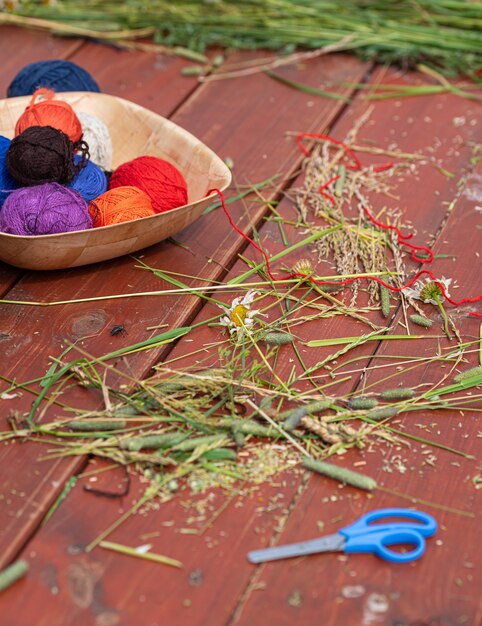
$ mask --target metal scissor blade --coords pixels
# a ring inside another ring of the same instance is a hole
[[[248,553],[247,557],[250,562],[257,563],[312,554],[331,551],[338,551],[342,550],[346,540],[341,534],[335,532],[335,534],[307,541],[252,551]]]

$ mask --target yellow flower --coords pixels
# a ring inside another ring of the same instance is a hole
[[[239,297],[233,300],[230,307],[221,307],[227,313],[220,320],[220,324],[229,329],[230,334],[242,335],[245,331],[249,332],[254,323],[253,318],[256,314],[259,314],[259,310],[255,310],[251,309],[251,305],[258,292],[251,290],[249,290],[243,298]]]

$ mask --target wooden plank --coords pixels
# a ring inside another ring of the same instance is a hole
[[[480,590],[482,582],[478,545],[480,504],[476,500],[476,486],[472,481],[478,472],[476,462],[413,441],[409,449],[402,445],[373,447],[366,453],[349,453],[342,464],[374,478],[384,488],[473,514],[472,518],[435,509],[415,501],[414,506],[435,516],[439,524],[438,536],[428,542],[426,554],[419,562],[405,566],[390,565],[370,555],[337,556],[322,555],[259,567],[255,579],[259,591],[253,592],[244,606],[240,607],[236,624],[259,624],[258,616],[286,625],[295,618],[312,625],[322,609],[325,624],[356,623],[412,624],[417,623],[479,623],[481,614]],[[350,523],[366,511],[387,507],[411,506],[410,501],[377,490],[369,497],[350,488],[337,488],[331,480],[313,476],[277,541],[280,545],[317,536],[320,522],[324,523],[323,532],[329,534]],[[474,210],[474,202],[465,200],[458,205],[443,230],[435,248],[438,253],[457,253],[457,261],[440,260],[439,271],[456,279],[461,287],[457,293],[476,294],[480,286],[480,259],[477,252],[480,235],[476,230],[481,220]],[[394,426],[414,435],[453,447],[475,457],[481,452],[476,433],[480,430],[478,414],[468,410],[459,412],[410,413],[394,421]],[[397,380],[407,386],[428,384],[438,380],[446,371],[436,364],[408,372]],[[453,314],[463,338],[477,337],[480,321],[466,317],[470,306],[465,305]],[[397,355],[412,357],[434,354],[437,344],[434,340],[425,349],[417,342],[406,342],[395,351]],[[366,382],[371,385],[387,374],[382,370],[369,371]],[[394,354],[393,346],[383,345],[378,354]],[[463,369],[479,364],[475,354]],[[438,326],[441,322],[440,315],[431,313]],[[386,383],[370,390],[387,388]]]
[[[133,51],[119,48],[114,45],[101,45],[93,43],[87,43],[82,49],[72,57],[73,61],[81,65],[94,76],[103,92],[118,96],[140,104],[161,115],[168,117],[200,86],[196,77],[187,77],[180,74],[181,70],[194,63],[180,57],[148,52]]]
[[[7,88],[19,70],[28,64],[36,61],[60,58],[67,58],[82,46],[82,41],[78,39],[66,39],[50,36],[34,31],[3,25],[0,29],[0,52],[2,60],[0,68],[0,97],[6,97]],[[0,294],[4,293],[10,288],[21,273],[19,270],[0,262]]]
[[[294,503],[298,480],[288,477],[288,484],[275,487],[284,505],[267,517],[272,520],[257,533],[260,522],[253,504],[243,502],[243,508],[229,506],[209,531],[208,538],[186,536],[163,529],[152,550],[182,559],[190,576],[181,577],[171,570],[156,570],[154,575],[144,563],[132,562],[128,579],[123,572],[125,558],[95,550],[89,554],[66,555],[69,546],[86,544],[121,513],[114,502],[95,502],[77,486],[51,522],[37,536],[26,551],[34,554],[32,579],[11,590],[8,598],[17,612],[20,594],[26,591],[39,597],[47,570],[58,572],[59,591],[47,614],[80,624],[92,614],[114,613],[118,623],[129,623],[136,610],[153,619],[182,615],[183,624],[207,624],[214,614],[218,623],[265,623],[272,615],[283,625],[300,618],[316,624],[322,611],[324,623],[360,623],[360,617],[372,620],[387,598],[374,596],[380,592],[389,598],[391,623],[406,611],[397,601],[397,590],[392,584],[392,569],[371,557],[357,556],[355,562],[333,558],[327,566],[320,556],[284,565],[278,577],[274,565],[262,569],[260,578],[251,578],[253,569],[245,560],[245,552],[255,546],[265,545],[279,533],[273,533],[273,522]],[[334,489],[332,483],[314,479],[303,493],[281,536],[282,541],[298,538],[302,528],[303,538],[320,533],[316,521],[325,522],[324,531],[329,532],[355,518],[367,504],[367,498],[351,491]],[[400,117],[423,106],[437,108],[434,135],[443,137],[438,154],[452,151],[451,162],[456,172],[460,171],[470,160],[470,151],[465,149],[455,154],[462,143],[450,123],[454,102],[472,111],[467,103],[451,100],[427,99],[421,102],[403,101]],[[429,170],[424,187],[411,192],[421,195],[422,214],[416,204],[410,204],[410,216],[419,230],[436,231],[446,213],[442,203],[451,199],[455,189],[450,179],[433,177]],[[140,544],[146,531],[159,529],[159,523],[174,520],[177,528],[187,516],[176,501],[162,506],[158,517],[138,516],[124,525],[112,536],[112,540],[131,545]],[[426,557],[414,567],[408,566],[405,574],[397,567],[397,581],[401,572],[408,581],[415,571],[420,586],[433,575],[434,566],[445,573],[453,551],[443,554],[445,567],[428,559],[429,552],[436,548],[432,542]],[[92,600],[84,610],[69,589],[68,571],[90,581],[102,603]],[[383,103],[374,116],[376,127],[370,130],[381,145],[384,131],[393,120],[394,111]],[[385,482],[414,493],[412,488],[427,491],[426,484],[410,473],[412,480],[401,486],[399,474],[390,474]],[[273,224],[262,229],[261,240],[271,253],[281,245]],[[336,319],[323,324],[323,333],[328,336],[347,334],[348,324],[339,325]],[[400,505],[400,500],[377,493],[369,502],[370,509],[387,503]],[[452,224],[462,210],[451,216],[448,229],[455,241],[464,236],[466,224],[460,224],[460,232]],[[247,605],[235,610],[237,597],[248,584],[252,585]],[[381,450],[367,457],[366,471],[380,467]],[[208,329],[193,336],[197,345],[220,335]],[[349,111],[350,119],[343,119],[335,133],[340,137],[358,115]],[[267,486],[256,498],[269,503],[272,488]],[[172,356],[186,354],[190,349],[181,341]],[[337,620],[346,604],[352,620]],[[130,589],[125,604],[119,601],[119,589]],[[192,583],[200,578],[197,568],[202,568],[203,580],[198,589]],[[285,201],[281,208],[283,215],[289,215],[290,205]],[[142,492],[136,489],[122,511]],[[467,286],[476,284],[473,272],[467,279]],[[361,592],[360,600],[343,597]],[[424,599],[420,597],[414,609],[421,609]],[[473,250],[473,241],[469,241],[464,251]],[[402,197],[408,202],[412,197],[405,190]],[[361,579],[363,589],[353,589]],[[233,275],[242,269],[239,263],[234,269]],[[336,589],[331,590],[332,581],[336,581]],[[466,450],[472,450],[473,438]],[[428,180],[433,187],[427,192]],[[359,104],[358,114],[365,108]],[[309,514],[310,524],[303,518]],[[429,598],[425,584],[424,595]]]
[[[299,151],[284,136],[284,131],[299,124],[302,114],[304,129],[325,128],[336,116],[341,104],[323,100],[317,107],[307,105],[312,100],[299,91],[290,91],[262,74],[250,80],[225,81],[204,86],[174,115],[174,120],[195,133],[223,156],[232,156],[243,175],[242,181],[257,181],[272,175],[279,169],[286,173],[296,169],[300,161]],[[60,355],[66,340],[81,340],[80,345],[90,353],[99,355],[157,333],[145,328],[165,322],[171,328],[187,323],[199,307],[195,298],[168,297],[158,303],[150,298],[126,299],[47,309],[15,307],[15,319],[11,307],[3,306],[0,311],[0,325],[8,336],[5,343],[7,358],[4,375],[26,380],[46,373],[48,355]],[[2,556],[7,561],[18,550],[73,471],[78,468],[78,461],[41,463],[45,473],[52,471],[56,478],[38,479],[36,460],[44,449],[26,443],[22,448],[30,460],[28,464],[15,446],[6,446],[1,450],[0,463],[7,490],[15,489],[18,493],[30,493],[34,484],[38,490],[35,500],[29,499],[16,509],[14,522],[6,511],[1,511],[5,529],[2,540]],[[135,268],[135,260],[124,258],[111,262],[70,271],[39,274],[29,273],[9,294],[9,298],[25,300],[52,300],[156,290],[165,286],[150,273]],[[220,276],[242,244],[239,237],[234,237],[228,224],[215,213],[210,213],[176,238],[188,246],[186,250],[165,242],[144,252],[143,261],[166,269],[214,279]],[[368,68],[348,56],[315,60],[307,65],[304,75],[316,81],[321,77],[340,76],[353,83],[360,79]],[[142,376],[162,353],[160,349],[129,358],[129,371],[135,376]],[[245,208],[239,204],[233,212],[240,225],[245,228],[259,220],[263,210],[254,202]],[[27,410],[32,399],[25,395],[12,402],[12,410]],[[128,335],[111,337],[109,330],[116,323],[125,324]],[[266,150],[258,151],[260,126],[263,130]],[[228,129],[235,121],[238,125],[231,134]],[[259,119],[259,110],[265,111],[273,107]],[[287,69],[288,74],[295,75],[297,70]],[[91,403],[101,399],[89,397]],[[146,93],[150,94],[149,86],[145,84]],[[209,262],[214,256],[216,263]]]
[[[260,567],[250,583],[261,591],[253,591],[245,605],[240,604],[233,624],[255,624],[271,620],[287,625],[295,619],[310,624],[316,622],[322,610],[324,624],[355,623],[479,623],[481,609],[479,591],[482,579],[477,570],[477,520],[429,509],[419,503],[419,508],[430,511],[438,519],[441,529],[436,542],[431,542],[424,559],[409,567],[394,567],[370,556],[340,557],[323,555]],[[375,478],[385,487],[423,499],[476,513],[475,488],[470,479],[478,472],[474,462],[426,446],[413,444],[411,449],[377,447],[365,454],[351,453],[342,463]],[[312,476],[277,543],[288,543],[318,535],[320,522],[328,535],[368,510],[389,506],[406,506],[411,503],[392,495],[377,492],[372,496],[365,496],[349,488],[337,489],[332,481]],[[455,277],[461,287],[451,294],[456,298],[480,294],[479,218],[475,211],[474,190],[481,166],[468,181],[460,201],[437,239],[436,253],[456,254],[456,259],[440,259],[434,266],[437,276]],[[396,424],[409,432],[461,450],[468,454],[477,454],[477,419],[468,410],[464,417],[452,414],[409,415]],[[430,132],[436,143],[440,139],[447,156],[460,158],[459,148],[468,138],[468,130],[476,142],[481,130],[473,108],[466,103],[467,118],[453,99],[432,102],[436,115],[431,115],[430,128],[413,138],[419,147]],[[449,184],[444,193],[424,175],[417,186],[399,193],[406,207],[404,215],[411,217],[419,233],[433,233],[444,209],[437,213],[436,204],[450,200],[455,190]],[[438,347],[435,342],[406,342],[396,348],[391,344],[383,344],[377,355],[430,356]],[[445,371],[438,364],[398,376],[389,386],[433,383]],[[479,322],[466,316],[476,305],[464,305],[452,313],[463,337],[478,337]],[[374,127],[368,138],[378,137],[385,130],[389,135],[402,136],[382,115],[377,105]],[[385,370],[369,370],[366,383],[371,384],[388,374]],[[397,113],[401,121],[407,120],[409,103],[403,102]],[[369,361],[362,361],[339,371],[340,377],[357,366],[360,372]],[[442,162],[456,174],[464,169],[460,161],[453,168],[444,157]],[[440,334],[441,315],[431,313],[437,324],[431,334]],[[424,455],[432,452],[437,459],[433,469]],[[400,148],[412,151],[414,143],[398,142]],[[452,115],[455,123],[461,134],[449,130]],[[393,104],[386,103],[386,115],[394,115]],[[350,115],[356,119],[356,110],[352,107],[341,123]],[[424,109],[424,101],[411,104]],[[419,207],[424,207],[421,216],[415,213]],[[364,354],[359,348],[352,356]],[[471,365],[478,364],[474,354]],[[365,463],[360,469],[356,464],[361,461]]]

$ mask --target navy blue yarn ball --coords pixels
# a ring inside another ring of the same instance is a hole
[[[6,164],[6,153],[11,143],[9,139],[0,135],[0,207],[2,207],[9,194],[1,191],[4,190],[13,190],[18,188],[18,184],[9,173]]]
[[[7,89],[7,97],[12,97],[30,95],[39,87],[48,87],[56,92],[77,91],[82,91],[101,92],[97,83],[87,71],[73,62],[64,60],[47,60],[29,64],[22,69],[15,77]]]
[[[66,186],[78,192],[87,203],[104,193],[107,189],[107,177],[101,168],[89,160],[86,165],[80,171],[71,183]],[[80,155],[74,155],[74,163],[78,165],[81,159]]]

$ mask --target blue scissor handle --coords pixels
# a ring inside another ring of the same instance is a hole
[[[434,535],[437,529],[437,522],[432,516],[424,512],[403,508],[387,508],[372,511],[364,515],[351,525],[344,528],[339,532],[348,538],[360,534],[377,533],[382,531],[408,529],[416,532],[426,537],[430,537]],[[396,521],[380,524],[375,524],[371,523],[382,519],[395,517],[404,519],[401,521]]]
[[[424,537],[431,537],[437,531],[437,522],[433,517],[423,512],[402,508],[380,509],[367,513],[354,523],[338,532],[346,538],[344,549],[346,553],[361,552],[371,552],[389,561],[402,563],[417,559],[424,553],[425,545]],[[410,552],[402,553],[393,551],[386,546],[398,544],[407,544],[415,546]],[[371,523],[390,517],[402,518],[408,521],[397,521],[379,524]]]
[[[376,533],[372,533],[365,535],[356,535],[348,539],[345,544],[344,549],[345,553],[373,553],[387,561],[399,563],[406,563],[417,559],[421,557],[425,550],[425,540],[423,536],[415,531],[407,529],[400,529],[398,530],[387,530]],[[392,550],[387,546],[395,545],[406,544],[415,546],[412,550],[403,553]]]

